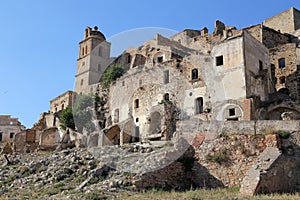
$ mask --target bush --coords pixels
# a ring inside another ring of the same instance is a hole
[[[223,163],[221,162],[226,162],[228,160],[227,153],[227,149],[225,148],[217,152],[213,155],[208,154],[205,156],[206,160],[218,163],[219,164]]]
[[[106,88],[110,85],[111,82],[116,80],[117,78],[121,77],[124,73],[124,68],[121,66],[117,65],[113,65],[110,67],[103,73],[102,78],[101,85]]]
[[[284,139],[288,139],[290,137],[291,133],[282,131],[278,131],[277,134],[280,138]]]
[[[65,129],[68,128],[75,129],[75,125],[73,117],[72,109],[69,105],[66,109],[62,110],[60,114],[59,113],[59,118],[61,125],[60,125],[63,130],[67,130]]]

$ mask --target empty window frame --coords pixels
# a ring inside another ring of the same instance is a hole
[[[236,115],[235,108],[230,108],[229,111],[229,116],[235,116]]]
[[[164,94],[164,100],[166,101],[170,101],[170,98],[169,93],[165,93],[167,94]]]
[[[217,56],[216,59],[216,66],[220,66],[224,64],[223,59],[223,55],[219,56]]]
[[[279,83],[282,84],[284,84],[286,82],[286,78],[284,77],[280,77],[279,79]]]
[[[160,63],[164,62],[163,61],[163,56],[158,56],[157,58],[157,62]]]
[[[259,70],[262,71],[263,69],[263,63],[260,59],[259,61]]]
[[[139,108],[139,99],[135,99],[134,104],[134,108]]]
[[[202,97],[198,97],[195,101],[195,114],[199,114],[203,113],[203,98]]]
[[[285,58],[280,58],[278,61],[279,68],[284,68],[286,66],[285,62]]]
[[[198,69],[193,69],[192,72],[191,77],[192,75],[192,80],[198,79]]]

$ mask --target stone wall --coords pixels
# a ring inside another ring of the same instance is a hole
[[[187,133],[192,134],[203,133],[214,134],[216,133],[221,134],[225,133],[231,135],[231,134],[254,135],[264,134],[279,131],[294,132],[299,130],[300,122],[299,120],[284,121],[280,120],[277,121],[273,120],[269,120],[247,121],[203,121],[197,118],[190,118],[192,119],[177,122],[176,129],[178,133]]]
[[[295,31],[294,16],[294,8],[291,8],[287,10],[272,17],[265,20],[264,21],[264,25],[265,25],[275,30],[286,33],[290,33],[294,31]]]
[[[73,100],[73,93],[72,91],[68,91],[64,93],[55,98],[50,101],[50,113],[55,113],[59,111],[63,110],[68,106],[72,106]]]
[[[275,85],[277,92],[281,89],[287,88],[292,97],[297,99],[299,98],[298,89],[299,82],[297,78],[298,78],[297,73],[298,75],[298,69],[297,65],[299,65],[298,60],[297,49],[296,44],[291,43],[289,44],[281,45],[281,46],[271,49],[270,50],[270,54],[271,62],[275,67],[275,81],[276,85]],[[284,59],[284,66],[280,64],[280,59]]]

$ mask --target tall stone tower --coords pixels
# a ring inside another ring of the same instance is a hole
[[[78,94],[89,94],[91,89],[92,85],[98,83],[103,73],[109,64],[110,60],[110,43],[106,41],[105,36],[99,31],[97,25],[93,29],[89,27],[85,28],[84,38],[79,44],[79,55],[77,61],[77,68],[75,84],[75,92]]]

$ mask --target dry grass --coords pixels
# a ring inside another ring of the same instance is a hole
[[[232,188],[230,189],[220,189],[208,190],[202,189],[183,192],[178,192],[172,191],[170,192],[153,190],[142,193],[135,194],[130,196],[125,194],[118,198],[120,200],[175,200],[173,199],[180,200],[245,200],[300,200],[300,194],[286,194],[260,195],[252,197],[245,197],[238,195],[238,188]]]

